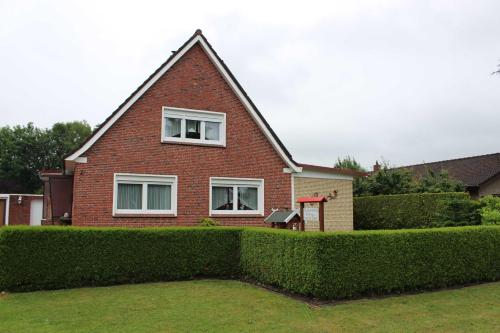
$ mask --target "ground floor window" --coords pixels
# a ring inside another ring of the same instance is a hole
[[[247,179],[212,177],[210,180],[210,214],[256,214],[263,215],[264,209],[264,179]]]
[[[114,189],[114,214],[176,214],[177,198],[177,176],[152,175],[142,174],[115,174]]]

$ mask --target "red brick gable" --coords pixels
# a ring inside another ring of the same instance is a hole
[[[183,225],[196,223],[200,218],[208,216],[209,177],[263,178],[265,182],[265,215],[269,213],[271,208],[290,206],[291,194],[291,175],[283,173],[283,168],[288,167],[199,44],[188,51],[125,112],[86,152],[87,163],[76,165],[74,188],[73,219],[75,225],[125,225],[142,226],[172,224]],[[174,175],[178,175],[178,217],[112,217],[113,174],[118,172]],[[162,106],[222,112],[226,114],[226,148],[180,144],[161,143]],[[264,217],[225,217],[218,220],[226,224],[244,224],[261,225]]]

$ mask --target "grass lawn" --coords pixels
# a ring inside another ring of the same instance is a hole
[[[377,299],[358,300],[340,304],[316,307],[239,281],[199,280],[197,281],[174,282],[40,292],[8,294],[0,297],[0,332],[31,332],[135,332],[357,332],[361,331],[386,332],[394,331],[419,332],[500,332],[500,283],[493,283],[459,289]]]

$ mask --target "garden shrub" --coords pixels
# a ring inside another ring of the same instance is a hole
[[[500,197],[486,196],[481,199],[480,204],[481,206],[480,213],[482,221],[482,224],[489,225],[500,225]]]
[[[206,218],[202,218],[199,222],[199,225],[205,227],[207,227],[218,226],[219,224],[216,220],[208,217],[204,217]]]
[[[410,230],[370,231],[324,233],[296,233],[288,231],[269,231],[243,230],[241,238],[241,265],[243,274],[247,275],[262,282],[280,287],[292,292],[325,299],[338,299],[365,295],[443,287],[481,281],[492,281],[500,278],[500,227],[478,227],[466,227]]]
[[[317,232],[298,232],[265,228],[179,228],[145,229],[50,227],[6,227],[0,229],[0,290],[21,291],[130,283],[191,279],[197,277],[217,277],[222,278],[241,277],[250,278],[294,293],[326,299],[339,299],[366,295],[436,288],[500,279],[500,226],[469,226],[465,227],[407,230],[389,230],[321,233]]]
[[[478,207],[476,202],[472,201],[467,193],[457,192],[449,193],[424,193],[359,197],[354,198],[354,228],[358,230],[395,229],[421,228],[451,226],[470,225],[480,224],[480,218],[477,212]]]
[[[118,228],[32,227],[7,227],[0,229],[0,290],[27,290],[50,289],[156,281],[190,279],[198,276],[215,277],[228,277],[238,275],[239,259],[239,228],[168,228],[146,229]]]

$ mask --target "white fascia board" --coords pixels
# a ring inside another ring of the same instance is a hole
[[[129,108],[164,74],[192,47],[201,40],[201,36],[196,36],[191,42],[186,45],[186,47],[178,52],[171,61],[167,64],[153,77],[124,105],[120,109],[113,117],[100,128],[96,134],[79,149],[73,153],[73,154],[66,158],[67,161],[74,161],[84,153],[107,131]]]
[[[244,106],[261,129],[265,135],[268,140],[272,145],[288,166],[296,172],[299,172],[299,167],[297,166],[291,161],[277,142],[264,123],[243,93],[219,61],[210,48],[200,36],[199,40],[204,50],[207,54],[216,67],[230,86],[233,91],[238,97]]]
[[[293,163],[276,141],[273,136],[258,115],[256,111],[237,85],[231,78],[229,74],[224,68],[202,37],[199,35],[194,38],[183,49],[178,52],[170,62],[166,65],[139,90],[105,125],[100,128],[96,134],[92,138],[73,154],[66,158],[67,161],[74,161],[84,153],[111,127],[137,100],[190,49],[197,43],[200,43],[205,52],[238,97],[244,106],[261,129],[274,148],[289,167],[296,172],[300,172],[300,168]]]

